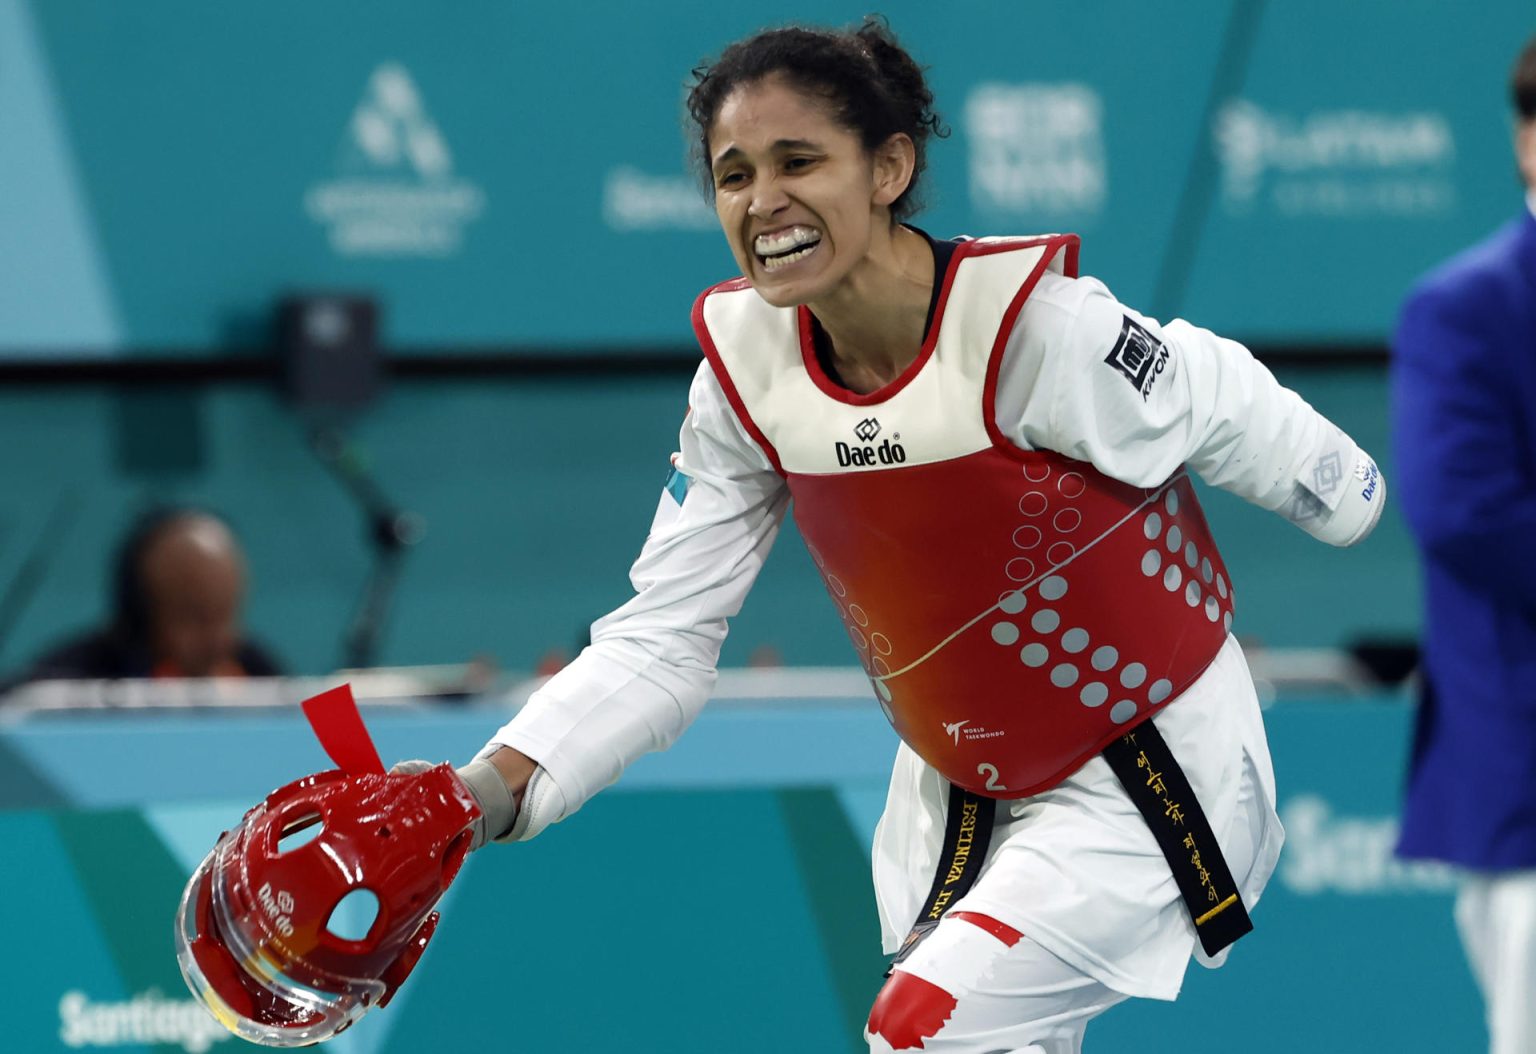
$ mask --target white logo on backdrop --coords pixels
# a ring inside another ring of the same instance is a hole
[[[1359,110],[1318,111],[1301,116],[1270,111],[1241,98],[1225,104],[1214,121],[1213,136],[1222,171],[1224,203],[1229,212],[1243,213],[1263,202],[1284,215],[1366,216],[1371,215],[1415,216],[1442,213],[1456,206],[1453,172],[1456,151],[1451,126],[1442,113],[1430,112],[1397,113]]]
[[[212,1044],[227,1041],[233,1037],[202,1005],[191,999],[167,999],[155,988],[124,1001],[94,1002],[78,989],[65,992],[59,1002],[60,1029],[58,1038],[69,1048],[136,1046],[141,1047],[156,1044],[177,1044],[191,1054],[203,1054]]]
[[[454,175],[452,153],[445,138],[427,110],[408,69],[396,63],[384,63],[374,70],[346,129],[336,179],[311,185],[303,201],[309,217],[327,226],[331,248],[343,256],[448,256],[460,249],[464,227],[482,213],[486,196],[479,185]]]
[[[671,230],[699,231],[715,229],[718,221],[712,208],[706,203],[696,182],[684,175],[651,175],[629,166],[621,166],[610,171],[605,179],[602,206],[605,223],[614,231]]]
[[[1107,191],[1102,98],[1088,85],[1075,83],[1011,83],[983,82],[971,89],[964,106],[964,129],[969,146],[970,194],[973,207],[981,211],[1012,213],[1094,213],[1102,209]]]
[[[1442,864],[1400,861],[1392,852],[1398,837],[1398,823],[1390,816],[1335,816],[1329,801],[1315,795],[1301,795],[1288,800],[1279,811],[1288,836],[1280,867],[1280,878],[1290,891],[1304,895],[1327,893],[1358,894],[1448,892],[1457,888],[1453,870]]]

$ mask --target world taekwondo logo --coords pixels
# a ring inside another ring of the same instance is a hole
[[[955,722],[942,722],[945,733],[952,738],[955,745],[959,746],[963,737],[968,742],[1002,737],[1007,733],[1002,730],[993,730],[981,725],[975,725],[969,718]],[[993,776],[997,775],[994,770]]]
[[[444,135],[431,117],[407,68],[389,61],[375,68],[348,122],[339,153],[338,178],[310,186],[304,197],[305,212],[315,221],[326,226],[331,247],[339,255],[354,257],[450,256],[460,250],[464,227],[483,213],[485,194],[479,185],[454,175],[452,154]]]

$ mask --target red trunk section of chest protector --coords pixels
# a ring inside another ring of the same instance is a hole
[[[789,476],[797,523],[888,719],[905,743],[948,780],[974,793],[1001,798],[1025,797],[1053,787],[1114,740],[1175,699],[1206,669],[1226,640],[1234,606],[1227,573],[1189,479],[1182,472],[1155,489],[1129,486],[1083,463],[1046,451],[1008,453],[991,448],[950,461],[846,474]]]

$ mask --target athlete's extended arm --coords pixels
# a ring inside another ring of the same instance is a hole
[[[636,596],[592,627],[592,645],[533,695],[521,712],[495,735],[479,756],[494,766],[521,801],[510,838],[525,839],[577,810],[592,794],[616,781],[625,767],[644,753],[667,748],[700,711],[713,686],[728,619],[736,614],[769,552],[788,503],[787,490],[759,448],[745,435],[707,364],[696,375],[674,465],[676,473],[661,496],[649,536],[630,573]]]
[[[1178,319],[1163,326],[1121,305],[1096,279],[1043,279],[1021,316],[1002,364],[996,407],[998,424],[1017,441],[1089,461],[1107,474],[1135,485],[1156,486],[1185,463],[1207,482],[1282,514],[1319,539],[1341,547],[1359,542],[1375,526],[1385,499],[1385,483],[1370,456],[1293,391],[1282,386],[1243,346]]]

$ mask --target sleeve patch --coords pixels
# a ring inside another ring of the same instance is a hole
[[[692,479],[680,470],[674,463],[669,468],[664,485],[665,492],[670,495],[678,506],[682,505]]]
[[[1128,316],[1124,316],[1120,337],[1104,361],[1123,375],[1141,395],[1144,401],[1148,399],[1156,380],[1166,369],[1170,356],[1168,349],[1153,333]]]

